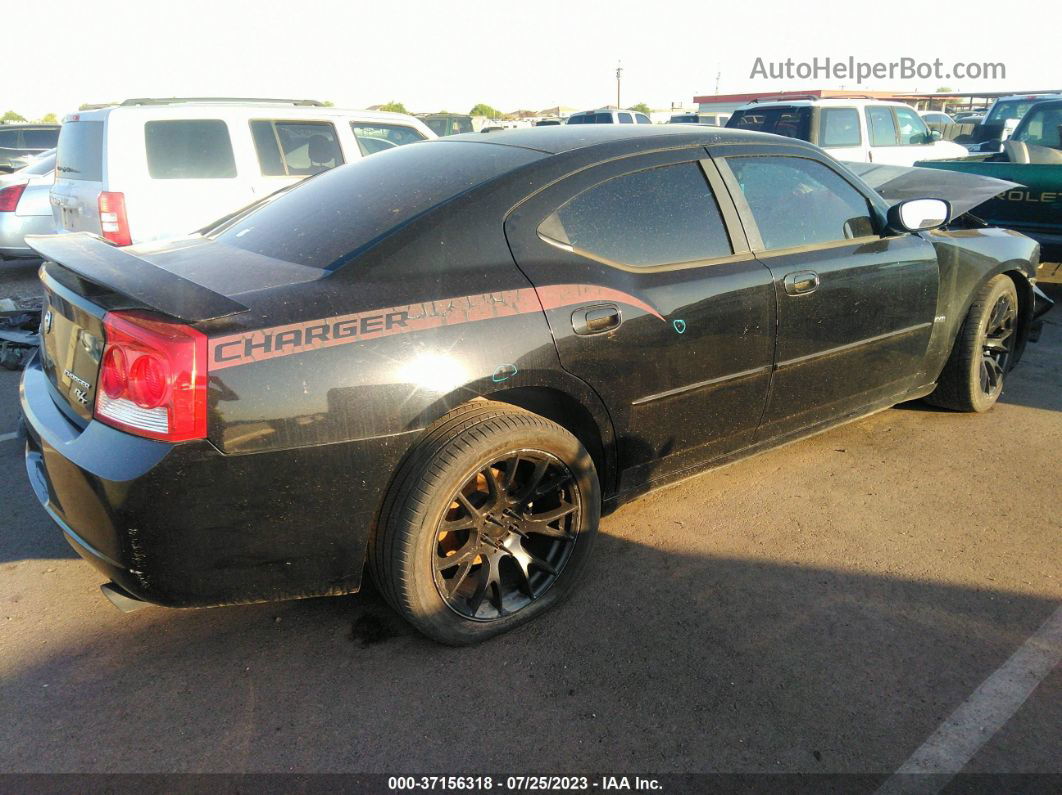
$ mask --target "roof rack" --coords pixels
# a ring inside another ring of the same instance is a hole
[[[281,104],[297,106],[324,107],[324,103],[316,100],[301,99],[255,98],[237,97],[173,97],[169,98],[142,98],[128,99],[119,104],[123,106],[166,105],[180,103],[202,102],[209,103],[258,103]]]
[[[813,101],[840,99],[864,99],[873,100],[878,98],[865,94],[832,94],[828,96],[821,96],[813,94],[788,94],[783,93],[775,95],[758,97],[751,100],[746,104],[752,104],[764,102],[776,102],[789,100],[798,101],[802,101],[806,100]],[[882,99],[882,101],[891,101]]]

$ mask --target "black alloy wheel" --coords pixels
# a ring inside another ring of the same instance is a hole
[[[571,471],[556,456],[544,451],[523,449],[509,452],[471,475],[452,497],[447,511],[438,526],[433,557],[434,583],[447,607],[466,618],[481,621],[498,620],[523,609],[542,596],[555,583],[574,551],[582,509],[582,497]]]
[[[982,352],[979,377],[981,389],[986,396],[995,397],[1001,390],[1013,350],[1018,309],[1013,294],[1005,293],[998,297],[989,314],[982,335]]]

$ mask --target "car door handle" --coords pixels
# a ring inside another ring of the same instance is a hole
[[[610,304],[585,307],[575,310],[572,315],[572,325],[576,334],[587,335],[601,333],[617,328],[622,322],[621,310],[616,306]]]
[[[800,271],[792,273],[786,275],[784,279],[785,292],[790,295],[798,295],[807,294],[815,291],[821,282],[818,274],[812,271]]]

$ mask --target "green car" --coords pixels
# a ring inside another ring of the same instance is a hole
[[[1025,115],[1001,153],[954,160],[923,161],[914,164],[919,167],[942,169],[982,175],[1018,183],[976,208],[973,213],[991,225],[1005,227],[1024,233],[1041,243],[1043,261],[1062,262],[1062,147],[1059,142],[1062,129],[1062,99],[1036,103]]]

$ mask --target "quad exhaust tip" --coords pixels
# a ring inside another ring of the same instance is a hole
[[[133,596],[119,586],[112,582],[108,582],[100,586],[103,595],[119,610],[124,613],[132,613],[148,606],[148,603]]]

